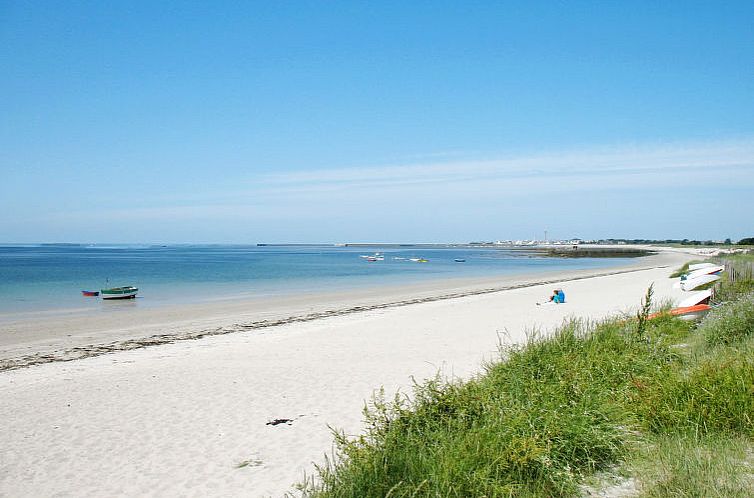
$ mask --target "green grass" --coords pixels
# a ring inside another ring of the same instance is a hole
[[[626,433],[616,398],[626,397],[624,382],[627,374],[652,367],[644,345],[624,340],[617,325],[603,325],[603,333],[586,336],[583,324],[571,321],[550,339],[531,343],[528,347],[506,351],[508,360],[489,366],[484,377],[462,384],[451,384],[434,381],[416,387],[412,401],[398,400],[388,403],[378,399],[368,414],[369,433],[355,440],[338,438],[343,459],[322,472],[324,496],[445,496],[560,496],[573,494],[580,477],[619,459],[625,450]],[[623,351],[619,362],[609,361],[615,349]]]
[[[645,429],[657,434],[681,433],[694,434],[735,433],[754,437],[754,343],[748,343],[736,349],[730,348],[702,358],[680,368],[667,368],[662,378],[656,378],[646,384],[636,398],[636,412]]]
[[[718,264],[726,264],[726,270],[722,275],[722,285],[715,284],[714,303],[722,303],[735,300],[739,296],[754,293],[754,279],[752,278],[754,259],[754,251],[744,254],[726,255],[725,257],[717,260]],[[728,271],[734,270],[738,278],[735,282],[730,282]]]
[[[692,264],[705,262],[702,260],[694,260],[686,263],[679,268],[670,275],[669,278],[676,278],[688,273],[689,269],[689,266]]]
[[[749,294],[725,306],[713,310],[706,318],[699,328],[699,334],[704,337],[709,346],[724,345],[730,345],[744,340],[754,336],[754,294]]]
[[[720,437],[668,436],[660,436],[637,450],[628,466],[635,475],[641,476],[641,496],[648,498],[687,497],[700,497],[741,498],[754,496],[754,462],[750,450],[752,441],[739,437],[724,438]]]
[[[717,259],[730,261],[735,262],[754,262],[754,249],[750,249],[744,253],[728,254],[723,257]]]
[[[732,283],[728,282],[724,282],[725,285],[716,287],[713,300],[715,304],[727,303],[736,300],[741,295],[754,293],[754,280],[740,280]],[[726,274],[723,274],[723,278],[725,278]]]
[[[644,496],[746,496],[751,489],[743,456],[754,440],[754,297],[745,297],[718,309],[698,327],[665,314],[647,322],[651,298],[651,288],[637,319],[605,321],[596,325],[572,319],[550,336],[501,351],[501,360],[486,366],[484,374],[468,382],[447,382],[438,378],[415,387],[413,395],[386,400],[381,393],[365,411],[368,431],[355,438],[337,434],[338,456],[319,468],[319,481],[304,486],[307,497],[358,497],[575,496],[584,478],[626,461],[623,468],[638,475]]]

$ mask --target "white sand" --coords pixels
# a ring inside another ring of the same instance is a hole
[[[552,284],[360,312],[102,355],[68,362],[54,362],[0,373],[0,495],[5,496],[282,496],[333,448],[329,425],[353,434],[361,430],[361,408],[377,387],[384,386],[386,393],[409,392],[413,377],[423,379],[438,373],[466,378],[480,371],[483,360],[495,357],[498,340],[520,342],[533,325],[548,331],[569,316],[598,318],[635,309],[649,284],[654,281],[657,299],[680,296],[667,276],[689,256],[664,254],[663,262],[671,267],[563,282],[568,302],[564,305],[536,306],[551,293]],[[294,419],[290,425],[265,425],[275,418]]]

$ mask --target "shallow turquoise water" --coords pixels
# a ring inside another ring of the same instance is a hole
[[[403,246],[398,248],[313,246],[243,246],[239,245],[209,246],[157,246],[53,245],[11,246],[0,246],[0,312],[5,313],[96,307],[100,300],[82,297],[80,290],[98,290],[103,287],[134,285],[140,288],[139,306],[152,306],[238,297],[273,296],[293,293],[335,291],[374,286],[417,283],[438,279],[537,273],[565,269],[582,269],[614,266],[626,263],[627,259],[568,259],[533,256],[531,252],[488,248],[454,248]],[[361,257],[378,251],[385,255],[384,261],[368,262]],[[411,263],[410,258],[428,258],[428,263]],[[453,262],[457,258],[466,259],[465,263]]]

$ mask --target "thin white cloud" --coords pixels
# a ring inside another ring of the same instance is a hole
[[[97,220],[189,223],[193,220],[241,220],[265,222],[301,219],[314,220],[333,216],[375,218],[382,212],[410,212],[417,209],[453,210],[457,212],[488,207],[490,211],[526,206],[527,197],[579,192],[588,193],[610,190],[635,190],[638,194],[647,189],[667,189],[669,199],[682,194],[682,189],[702,185],[715,189],[726,186],[754,186],[754,139],[589,149],[485,160],[441,162],[419,164],[291,171],[257,176],[245,187],[203,192],[191,198],[148,198],[140,208],[68,211],[53,215],[60,222],[90,223]]]
[[[588,183],[603,182],[606,177],[621,177],[643,175],[648,184],[656,181],[655,175],[671,173],[687,177],[715,171],[751,172],[754,168],[754,139],[642,147],[604,148],[479,161],[461,161],[437,163],[333,169],[306,170],[271,174],[255,178],[251,190],[271,195],[302,194],[308,192],[331,193],[338,190],[402,188],[407,187],[430,187],[437,185],[452,185],[468,182],[482,183],[500,181],[514,181],[527,178],[560,179],[577,178]]]

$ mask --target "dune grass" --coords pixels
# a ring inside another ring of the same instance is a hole
[[[587,476],[620,465],[640,480],[640,492],[646,496],[748,496],[754,491],[754,472],[745,459],[754,442],[754,299],[751,295],[722,307],[696,328],[667,314],[648,321],[651,289],[637,318],[605,321],[595,324],[572,319],[548,337],[533,337],[527,344],[503,349],[500,361],[485,366],[484,374],[465,382],[447,382],[438,378],[416,386],[412,395],[387,400],[381,393],[364,412],[368,430],[356,438],[337,433],[337,456],[318,469],[319,479],[302,487],[308,497],[359,497],[578,496],[580,482]]]
[[[644,429],[656,434],[680,433],[697,435],[720,434],[738,434],[754,438],[754,341],[748,340],[734,347],[721,348],[712,354],[705,354],[675,368],[666,369],[662,378],[658,378],[643,388],[634,403],[635,409]]]
[[[745,252],[733,254],[727,254],[723,257],[718,259],[735,262],[740,262],[749,263],[754,262],[754,249],[750,249]]]
[[[705,340],[709,347],[714,347],[720,345],[731,345],[754,336],[754,293],[730,303],[729,305],[720,307],[712,311],[706,318],[699,328],[699,333]]]
[[[727,270],[722,273],[723,278],[720,284],[714,283],[715,290],[713,300],[716,303],[724,303],[735,300],[741,295],[754,293],[754,253],[747,253],[743,254],[727,255],[717,261],[725,265]],[[734,271],[737,277],[734,282],[729,278],[728,271]]]
[[[735,301],[740,295],[754,293],[754,280],[750,280],[740,280],[733,282],[724,282],[725,285],[719,286],[715,286],[715,292],[712,300],[714,304],[721,304],[733,301]]]
[[[752,474],[754,470],[754,460],[751,450],[751,440],[739,437],[712,437],[680,436],[674,435],[657,437],[637,450],[631,463],[632,472],[641,477],[641,496],[649,498],[690,497],[749,498],[754,491],[754,482]]]
[[[676,278],[681,276],[689,272],[689,266],[692,264],[706,262],[702,260],[693,260],[688,262],[687,262],[675,271],[670,274],[669,278]]]

